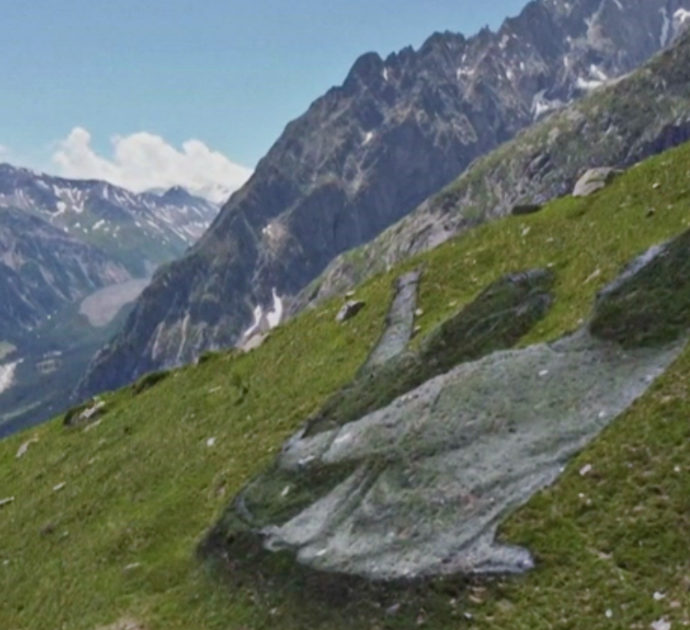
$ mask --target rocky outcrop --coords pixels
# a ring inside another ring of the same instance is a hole
[[[597,167],[599,168],[589,169],[580,177],[576,183],[572,193],[573,197],[584,197],[589,196],[604,188],[613,181],[613,180],[620,171],[609,167]]]
[[[282,296],[293,296],[318,275],[335,256],[376,236],[458,175],[472,160],[512,137],[536,119],[643,62],[674,36],[671,17],[681,7],[690,7],[690,0],[667,0],[542,0],[529,3],[520,16],[506,21],[496,34],[486,30],[471,38],[449,33],[432,35],[419,50],[405,49],[384,59],[371,52],[359,58],[343,83],[316,101],[303,116],[292,122],[259,165],[249,183],[231,198],[205,237],[181,260],[162,270],[139,300],[122,333],[97,356],[79,391],[81,395],[118,386],[149,370],[191,360],[205,349],[234,344],[250,324],[255,307],[269,308],[274,290]]]
[[[453,334],[455,343],[434,345],[438,367],[418,381],[405,379],[406,359],[393,357],[377,370],[389,372],[387,395],[368,405],[344,395],[288,441],[272,467],[245,487],[203,546],[206,553],[219,553],[230,562],[246,553],[247,536],[260,540],[267,552],[289,551],[297,562],[319,571],[384,581],[416,579],[441,575],[523,572],[536,564],[528,550],[495,541],[497,526],[510,512],[558,478],[568,461],[648,389],[685,347],[690,329],[690,235],[689,231],[671,243],[648,252],[599,296],[591,323],[556,342],[488,353],[488,349],[513,345],[514,320],[522,314],[524,330],[544,312],[548,273],[536,271],[503,279],[441,328],[441,337]],[[476,330],[485,331],[493,345],[478,347],[473,361],[461,351]],[[349,389],[364,381],[377,381],[377,375],[363,371]],[[508,309],[496,309],[498,296]]]
[[[673,47],[660,54],[638,71],[596,91],[586,98],[546,118],[490,154],[478,160],[462,175],[445,189],[429,198],[409,215],[368,244],[336,258],[318,279],[309,285],[292,304],[292,312],[297,312],[306,305],[342,292],[372,274],[389,268],[401,260],[433,247],[482,222],[510,214],[517,207],[534,207],[556,197],[571,193],[579,177],[590,168],[605,165],[625,168],[651,155],[690,140],[690,33],[679,38]]]

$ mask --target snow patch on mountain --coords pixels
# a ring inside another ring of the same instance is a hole
[[[257,305],[253,311],[253,322],[240,337],[241,341],[247,340],[256,333],[266,332],[278,326],[282,320],[284,313],[284,303],[282,299],[278,294],[275,286],[272,290],[273,303],[271,310],[265,312],[261,305]]]
[[[534,96],[532,104],[532,112],[535,120],[539,118],[543,115],[549,112],[554,111],[563,107],[564,103],[558,99],[554,100],[550,100],[545,97],[545,90],[542,90]]]
[[[663,47],[668,43],[670,34],[671,20],[669,17],[668,12],[666,8],[661,8],[660,12],[662,16],[662,28],[660,38],[660,45]]]
[[[267,320],[270,328],[274,328],[279,325],[281,320],[282,320],[284,308],[283,307],[283,301],[278,295],[274,287],[272,291],[273,301],[273,308],[267,315]]]
[[[674,13],[673,17],[674,25],[676,26],[676,30],[687,23],[690,23],[690,11],[680,8]]]
[[[16,361],[0,365],[0,395],[11,388],[15,381],[15,374],[17,366],[23,361],[21,359]]]

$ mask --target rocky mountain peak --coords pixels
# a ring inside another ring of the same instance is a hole
[[[485,29],[470,39],[453,33],[434,33],[418,51],[407,48],[384,59],[372,52],[358,58],[344,83],[314,102],[303,116],[291,122],[258,166],[251,180],[227,202],[211,229],[184,258],[161,272],[136,306],[126,328],[96,360],[81,392],[96,391],[129,381],[147,370],[190,360],[206,348],[233,344],[251,324],[255,307],[271,308],[274,290],[283,297],[295,295],[323,270],[337,254],[370,240],[460,174],[473,160],[508,140],[542,116],[634,69],[675,37],[674,17],[690,10],[690,0],[535,0],[496,32]]]

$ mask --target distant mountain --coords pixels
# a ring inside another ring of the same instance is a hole
[[[0,207],[0,316],[0,340],[14,342],[22,335],[32,330],[42,321],[66,306],[105,286],[124,282],[132,278],[123,264],[112,259],[101,250],[78,239],[38,217],[23,211]]]
[[[206,200],[192,195],[182,188],[176,187],[160,194],[150,193],[136,194],[103,181],[93,180],[73,180],[55,177],[0,163],[0,207],[14,208],[34,215],[84,242],[93,244],[127,267],[132,275],[140,277],[150,275],[157,266],[178,257],[202,235],[218,212],[218,207]]]
[[[256,307],[269,311],[276,295],[293,296],[317,276],[336,255],[371,239],[459,175],[473,160],[508,140],[542,116],[635,68],[672,40],[690,11],[690,0],[541,0],[530,2],[519,16],[505,21],[496,34],[486,29],[470,39],[453,33],[433,34],[417,52],[409,47],[384,59],[371,52],[358,59],[344,82],[313,103],[306,113],[290,124],[258,166],[250,181],[231,197],[206,235],[180,260],[162,269],[137,303],[122,332],[97,357],[79,392],[83,394],[120,385],[153,368],[189,361],[204,349],[232,345],[253,322]]]
[[[94,353],[112,336],[127,313],[126,306],[137,297],[158,265],[179,256],[198,239],[217,213],[216,206],[177,187],[158,193],[136,194],[101,181],[82,181],[57,178],[4,164],[0,168],[0,351],[0,436],[45,419],[66,408],[70,394]]]

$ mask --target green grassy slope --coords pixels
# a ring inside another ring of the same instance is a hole
[[[687,543],[690,514],[690,348],[652,389],[571,464],[557,484],[537,497],[507,521],[500,536],[533,550],[539,567],[527,576],[465,585],[462,581],[433,584],[410,596],[397,614],[386,615],[363,603],[346,612],[319,599],[262,588],[242,579],[225,583],[198,562],[194,549],[243,483],[267,466],[282,443],[334,390],[350,380],[381,331],[395,274],[425,262],[420,294],[422,337],[503,273],[544,266],[555,271],[554,306],[520,344],[557,337],[576,326],[590,310],[596,292],[635,254],[690,227],[690,145],[684,145],[630,170],[601,193],[586,199],[563,198],[536,215],[509,218],[481,227],[365,284],[356,293],[368,306],[345,326],[333,321],[341,303],[333,301],[276,329],[261,348],[247,355],[223,354],[177,372],[135,396],[131,388],[105,396],[109,409],[99,425],[67,430],[58,420],[0,442],[0,498],[15,497],[0,510],[0,627],[11,629],[95,629],[126,617],[140,620],[146,629],[363,628],[459,628],[644,627],[665,616],[677,627],[690,620],[690,554]],[[20,444],[33,437],[38,439],[21,459],[14,458]],[[588,476],[578,474],[585,463],[593,466]]]

